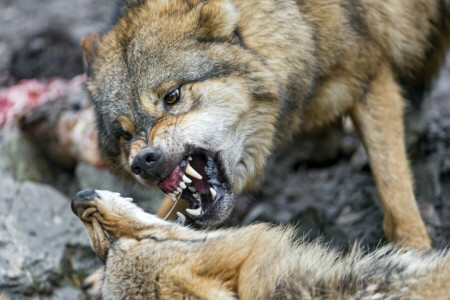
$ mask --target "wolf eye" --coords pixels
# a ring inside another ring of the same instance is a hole
[[[131,134],[127,132],[123,132],[122,134],[121,132],[121,136],[124,140],[128,141],[131,140],[132,136]]]
[[[164,99],[165,103],[171,105],[175,103],[179,100],[180,96],[180,88],[178,88],[172,91],[164,97]]]

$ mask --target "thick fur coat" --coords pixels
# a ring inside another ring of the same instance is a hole
[[[328,248],[319,242],[311,243],[296,241],[293,229],[258,224],[242,228],[213,231],[196,231],[172,222],[164,221],[153,215],[145,213],[128,199],[112,192],[87,190],[77,194],[72,203],[72,209],[86,227],[94,250],[105,263],[102,296],[104,300],[115,299],[322,299],[400,299],[447,300],[450,293],[450,255],[449,251],[420,253],[416,250],[399,250],[392,247],[385,247],[368,254],[356,246],[347,255]]]
[[[88,35],[82,42],[88,75],[88,88],[97,112],[101,151],[109,168],[131,181],[158,187],[171,198],[180,197],[188,201],[189,213],[200,224],[218,224],[232,212],[234,195],[256,186],[263,173],[268,157],[275,153],[279,146],[299,133],[317,130],[346,114],[350,115],[367,150],[384,211],[384,228],[387,238],[411,246],[429,248],[431,243],[417,207],[404,144],[403,121],[404,103],[398,81],[407,82],[429,81],[437,72],[449,43],[450,0],[212,0],[130,0],[121,2],[113,26],[103,33]],[[167,214],[172,204],[169,199],[159,215]]]

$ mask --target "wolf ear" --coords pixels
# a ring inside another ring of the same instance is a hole
[[[229,0],[210,0],[205,3],[201,9],[200,16],[200,22],[201,30],[206,38],[224,38],[230,36],[234,32],[238,25],[239,17],[239,13],[237,10]]]
[[[81,42],[81,46],[83,54],[83,58],[85,70],[86,74],[87,72],[88,77],[90,77],[92,72],[92,65],[94,60],[97,55],[98,46],[100,42],[101,38],[100,34],[98,33],[94,33],[96,34],[89,34],[84,37]]]

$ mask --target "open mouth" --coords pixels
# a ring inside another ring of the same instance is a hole
[[[207,223],[212,224],[213,219],[217,219],[219,208],[224,206],[223,199],[232,197],[231,187],[230,182],[225,174],[220,160],[203,151],[198,151],[185,157],[166,178],[159,182],[157,185],[168,197],[175,201],[179,196],[189,202],[189,209],[186,209],[186,213],[197,222],[201,224]],[[177,214],[182,220],[184,215]]]

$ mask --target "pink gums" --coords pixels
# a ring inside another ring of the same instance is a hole
[[[182,173],[180,166],[177,166],[173,172],[166,178],[157,184],[158,187],[165,193],[171,193],[177,189],[179,185],[181,179]]]

